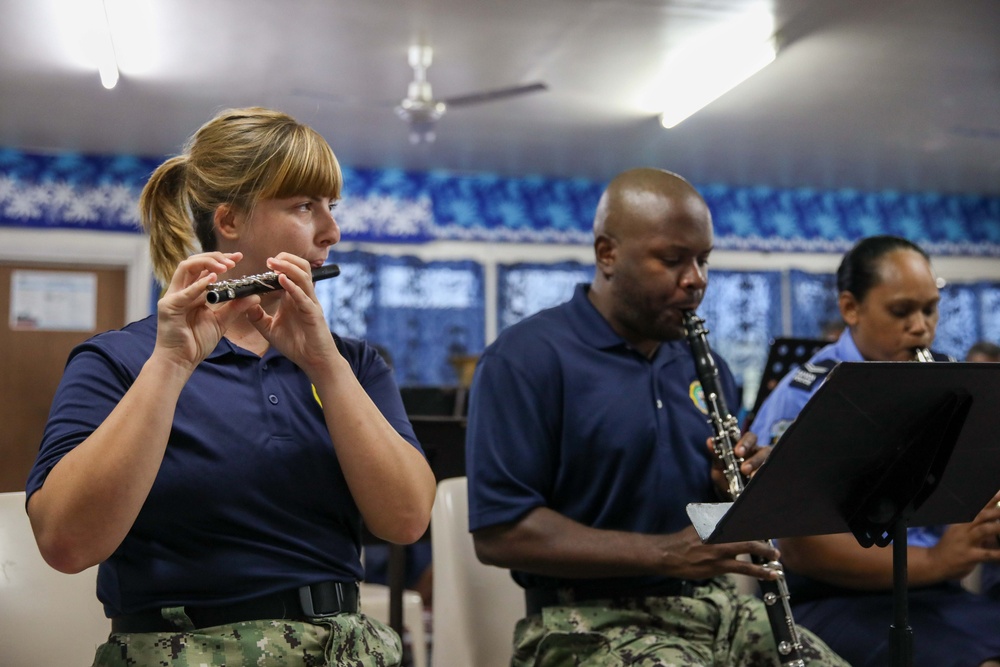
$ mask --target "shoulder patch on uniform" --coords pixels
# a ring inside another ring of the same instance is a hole
[[[813,363],[807,362],[795,370],[790,386],[802,389],[809,390],[818,382],[824,379],[827,374],[839,363],[835,360],[825,360]]]
[[[778,420],[771,426],[770,435],[770,444],[775,445],[780,438],[789,427],[793,421],[792,419]]]

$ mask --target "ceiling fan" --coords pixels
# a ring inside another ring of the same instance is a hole
[[[539,82],[484,91],[446,98],[435,99],[427,75],[427,70],[432,63],[433,55],[432,46],[417,44],[409,48],[408,57],[409,63],[414,72],[414,79],[409,83],[407,95],[395,107],[396,114],[410,126],[410,143],[429,143],[434,141],[436,122],[451,108],[496,101],[525,94],[547,90],[547,84]]]

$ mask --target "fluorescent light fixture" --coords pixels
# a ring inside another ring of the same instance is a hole
[[[109,90],[115,87],[119,78],[119,72],[110,20],[108,16],[106,0],[101,0],[100,6],[102,14],[103,26],[100,38],[103,42],[100,48],[98,64],[102,85]]]
[[[157,8],[152,7],[149,0],[32,0],[33,8],[53,31],[53,38],[45,43],[52,51],[54,65],[66,65],[80,72],[99,72],[104,86],[110,88],[116,84],[119,75],[136,78],[157,76],[163,72],[161,40],[159,32],[161,21],[157,22]]]
[[[769,11],[755,10],[714,27],[674,50],[667,57],[662,74],[656,81],[654,95],[659,99],[660,121],[664,128],[672,128],[741,83],[773,61],[776,56],[773,15]]]

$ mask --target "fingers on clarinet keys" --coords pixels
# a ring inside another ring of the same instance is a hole
[[[210,284],[207,288],[206,299],[211,305],[273,290],[280,289],[278,281],[278,274],[273,272],[233,279]]]
[[[215,304],[252,295],[281,289],[277,272],[269,272],[208,284],[206,298],[209,304]],[[333,264],[328,264],[312,269],[312,282],[323,280],[337,276],[340,272],[339,265]]]
[[[773,560],[762,564],[762,566],[768,573],[770,579],[777,579],[783,576],[783,567],[780,562],[776,560]]]

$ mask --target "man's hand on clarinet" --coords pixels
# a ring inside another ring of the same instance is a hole
[[[758,446],[756,435],[749,431],[742,434],[733,449],[735,456],[743,461],[740,464],[740,471],[746,479],[752,477],[769,455],[772,448],[768,446]],[[712,461],[712,469],[711,474],[713,483],[724,494],[728,494],[729,488],[729,483],[724,474],[724,463],[718,455],[714,446],[714,438],[710,437],[706,442]]]

